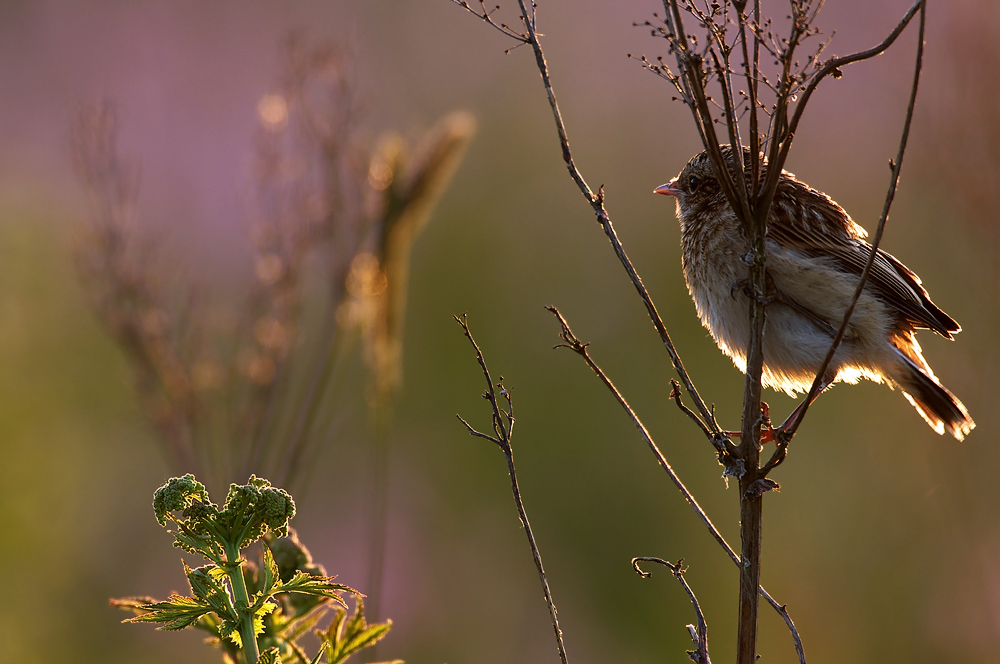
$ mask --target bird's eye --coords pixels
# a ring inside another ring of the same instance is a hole
[[[701,183],[701,179],[696,176],[690,176],[688,182],[688,188],[690,193],[694,193],[697,190]]]

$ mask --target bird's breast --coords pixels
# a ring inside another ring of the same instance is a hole
[[[748,245],[735,221],[723,219],[713,224],[692,225],[682,229],[682,245],[684,276],[699,317],[723,351],[739,362],[745,356],[746,342],[749,336],[749,303],[742,289],[748,277],[748,268],[742,257],[748,252]]]

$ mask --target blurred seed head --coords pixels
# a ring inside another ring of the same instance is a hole
[[[388,399],[401,384],[402,331],[411,247],[451,178],[475,127],[470,114],[449,114],[414,144],[390,132],[372,145],[358,128],[361,107],[349,53],[332,45],[309,47],[296,35],[287,42],[281,84],[257,101],[257,213],[252,226],[252,274],[244,307],[228,306],[233,314],[193,309],[194,297],[180,301],[163,286],[175,279],[173,273],[158,274],[136,240],[134,222],[139,168],[118,154],[115,110],[107,103],[77,113],[72,133],[74,167],[91,200],[91,219],[77,252],[77,263],[99,316],[129,358],[140,400],[174,460],[175,470],[211,476],[224,487],[233,469],[268,474],[280,467],[290,479],[310,434],[310,419],[323,395],[323,374],[337,368],[332,342],[342,330],[360,330],[376,396]],[[325,284],[315,287],[320,272]]]

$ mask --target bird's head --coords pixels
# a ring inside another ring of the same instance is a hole
[[[676,177],[668,183],[654,189],[655,193],[674,196],[677,200],[679,214],[683,216],[695,211],[720,205],[727,205],[725,195],[720,186],[708,152],[702,151],[693,157]],[[736,172],[733,151],[729,145],[721,145],[722,154],[731,173],[735,176]],[[744,148],[744,168],[749,169],[750,151]]]

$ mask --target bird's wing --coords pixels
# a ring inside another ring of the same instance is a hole
[[[860,276],[871,254],[872,246],[865,241],[866,232],[852,220],[840,206],[827,196],[797,181],[793,181],[794,191],[781,187],[775,199],[767,232],[768,237],[782,245],[815,257],[827,257],[847,272]],[[866,287],[871,287],[879,298],[894,308],[906,322],[915,327],[930,329],[949,339],[962,328],[931,301],[918,276],[890,254],[878,249]]]

